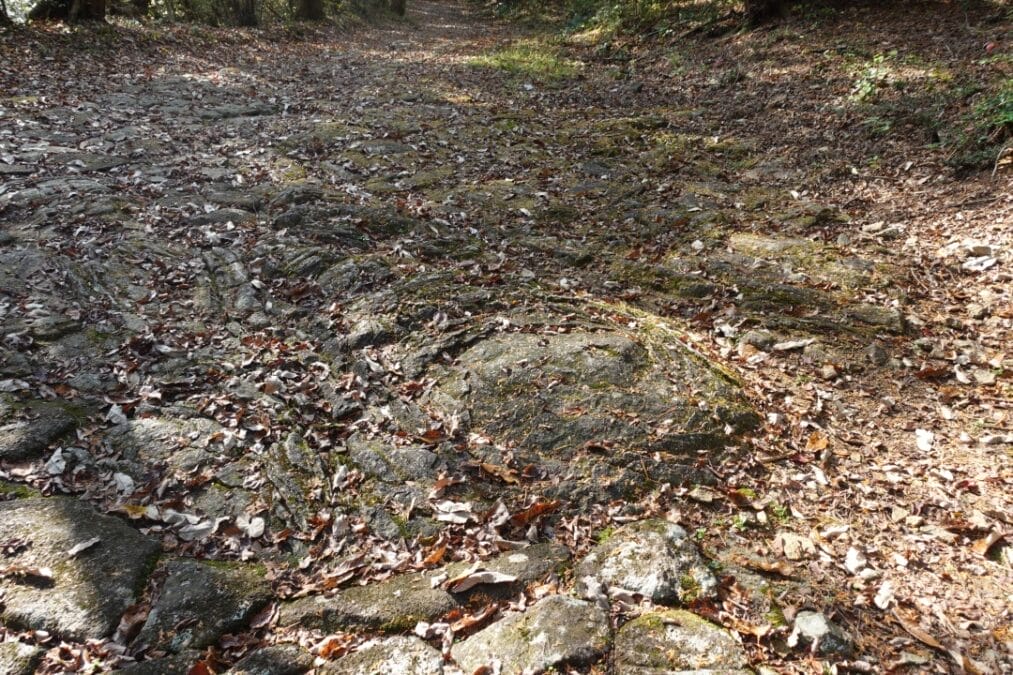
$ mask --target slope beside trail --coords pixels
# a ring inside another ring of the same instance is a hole
[[[907,138],[877,142],[848,102],[849,54],[900,48],[957,71],[979,61],[964,14],[906,42],[916,9],[860,8],[812,26],[798,16],[765,31],[628,47],[496,21],[469,3],[414,1],[406,19],[339,29],[98,28],[71,35],[53,29],[5,35],[0,50],[0,671],[27,672],[361,672],[519,672],[549,668],[579,672],[820,672],[833,665],[859,672],[1002,672],[1009,664],[1011,573],[1010,254],[1013,196],[1007,167],[958,178],[933,148]]]

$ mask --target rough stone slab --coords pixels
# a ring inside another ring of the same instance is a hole
[[[20,164],[0,164],[0,175],[29,175],[33,173],[37,170],[36,167]]]
[[[0,673],[7,675],[31,675],[35,670],[45,651],[37,646],[28,645],[20,642],[2,642],[0,646]]]
[[[811,611],[802,611],[796,616],[792,633],[787,640],[788,646],[807,649],[816,654],[847,657],[854,652],[854,644],[851,637],[840,627],[832,622],[822,613]]]
[[[0,426],[0,460],[19,461],[40,458],[49,446],[73,430],[76,425],[75,419],[68,413],[56,406],[45,406],[33,414],[33,419],[13,423]]]
[[[427,399],[434,405],[452,411],[467,411],[471,424],[548,456],[570,458],[587,442],[613,441],[617,445],[642,446],[649,450],[679,453],[710,447],[720,447],[730,442],[724,426],[741,427],[755,423],[755,417],[735,385],[715,370],[687,352],[654,350],[642,336],[632,334],[575,332],[570,334],[547,336],[519,333],[492,336],[466,349],[451,368],[438,367],[432,372],[439,382]],[[721,402],[710,414],[702,414],[696,402],[680,398],[672,389],[672,381],[692,382],[702,398]],[[667,421],[668,432],[663,439],[653,438],[647,430],[653,422]],[[637,412],[641,423],[632,424],[620,411]],[[559,382],[550,389],[544,386],[547,381]]]
[[[135,601],[136,591],[142,586],[151,562],[159,550],[158,544],[142,535],[118,519],[100,514],[89,505],[75,499],[54,497],[23,499],[0,503],[0,541],[20,539],[28,543],[28,547],[5,559],[3,563],[35,568],[49,567],[54,577],[47,583],[36,583],[10,578],[0,579],[0,594],[4,599],[0,622],[14,626],[46,630],[64,638],[76,640],[97,639],[111,635],[125,609]],[[100,541],[72,557],[67,553],[71,548],[96,538]]]
[[[423,372],[438,383],[420,398],[420,405],[458,416],[463,429],[480,431],[501,444],[515,444],[518,464],[536,464],[561,480],[547,493],[579,508],[614,499],[633,500],[656,483],[686,484],[713,480],[694,466],[699,451],[712,451],[719,456],[736,443],[736,435],[759,422],[734,379],[703,359],[666,341],[661,324],[658,331],[575,331],[564,334],[513,333],[484,336],[476,330],[443,338],[453,345],[405,345],[404,372]],[[506,314],[519,325],[541,326],[542,316]],[[584,449],[594,445],[615,448],[603,456],[590,456]],[[450,347],[456,356],[452,365],[435,358]],[[497,461],[492,445],[478,455],[485,461]],[[446,292],[475,295],[447,288]]]
[[[253,615],[267,604],[271,597],[270,588],[256,569],[236,564],[209,565],[192,560],[170,561],[166,566],[167,578],[146,622],[136,640],[136,644],[177,653],[187,649],[200,649],[216,643],[222,635],[244,629]]]
[[[435,618],[458,606],[457,601],[445,590],[432,587],[430,581],[433,573],[416,573],[396,577],[377,584],[346,589],[331,597],[321,596],[302,598],[282,607],[279,622],[283,626],[299,625],[331,631],[341,627],[370,627],[385,630],[409,630],[418,622]]]
[[[604,653],[609,643],[609,624],[607,615],[595,605],[566,596],[554,595],[543,599],[524,612],[509,615],[454,647],[452,651],[453,658],[464,671],[471,673],[498,660],[503,675],[513,675],[531,671],[535,672],[565,664],[580,664],[594,661]]]
[[[704,670],[714,673],[746,673],[747,659],[741,644],[730,632],[689,612],[678,610],[649,612],[628,622],[617,632],[613,653],[616,675],[663,675]]]
[[[657,603],[687,602],[713,593],[716,587],[716,580],[683,528],[663,520],[652,519],[638,522],[620,528],[605,541],[594,548],[578,565],[575,572],[577,594],[586,598],[598,598],[613,587],[636,593]]]
[[[276,645],[259,649],[247,655],[226,672],[230,675],[300,675],[310,669],[313,665],[313,657],[310,653],[295,645]]]
[[[196,651],[189,650],[183,652],[156,659],[131,664],[112,672],[116,675],[188,675],[192,667],[201,660],[202,654]]]
[[[479,593],[496,597],[506,597],[516,594],[527,584],[542,579],[568,559],[568,550],[556,544],[546,543],[503,554],[480,564],[485,569],[517,577],[517,581],[512,583],[478,586],[463,593],[452,594],[441,588],[433,588],[432,578],[440,576],[451,578],[469,569],[473,563],[454,563],[438,570],[402,575],[377,584],[348,588],[331,597],[313,597],[300,599],[283,607],[281,611],[280,625],[295,625],[332,630],[347,627],[367,627],[390,631],[411,630],[417,622],[432,620],[467,602],[469,598]]]
[[[325,675],[442,675],[444,661],[440,652],[418,638],[410,636],[397,636],[380,640],[371,641],[355,652],[323,668]]]

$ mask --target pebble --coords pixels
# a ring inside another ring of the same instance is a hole
[[[793,648],[798,647],[807,649],[813,653],[823,655],[848,656],[853,650],[853,643],[851,637],[842,629],[831,621],[822,613],[811,611],[801,611],[796,617],[793,631],[787,641],[788,646]]]

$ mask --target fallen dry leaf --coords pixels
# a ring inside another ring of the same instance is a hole
[[[985,557],[993,546],[998,542],[1004,538],[1006,533],[998,530],[992,530],[984,537],[977,540],[972,544],[971,548],[974,553],[980,556]]]
[[[510,583],[517,580],[516,576],[505,574],[483,569],[476,565],[466,572],[456,577],[447,580],[443,585],[446,590],[452,593],[458,593],[466,591],[476,586],[484,584],[491,584]]]
[[[477,516],[473,513],[471,503],[454,502],[449,500],[446,500],[433,503],[434,516],[436,520],[458,524],[465,524],[469,522],[477,520]]]
[[[506,483],[515,485],[520,483],[517,471],[510,468],[483,462],[479,467],[485,472],[499,478]]]
[[[512,516],[510,520],[511,524],[517,527],[525,526],[541,516],[557,509],[561,504],[561,500],[547,500],[543,501],[538,501],[534,504]]]
[[[498,607],[494,604],[490,604],[480,611],[474,614],[464,616],[450,624],[451,631],[456,635],[460,635],[476,629],[486,622],[491,617],[496,614]]]
[[[422,563],[427,566],[436,565],[441,562],[448,548],[448,544],[445,543],[440,546],[435,548],[432,552],[423,559]]]
[[[102,540],[98,537],[88,540],[77,544],[67,551],[67,556],[71,558],[75,557],[82,552],[98,544]]]
[[[829,443],[829,440],[826,435],[819,431],[815,431],[809,435],[806,443],[805,450],[808,452],[817,452],[826,449]]]
[[[0,568],[0,578],[19,578],[45,580],[53,580],[53,571],[47,567],[33,567],[14,564]]]

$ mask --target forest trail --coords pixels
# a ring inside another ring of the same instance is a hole
[[[4,36],[0,59],[0,671],[169,673],[234,672],[330,672],[472,673],[497,658],[504,674],[549,667],[601,674],[692,670],[816,672],[834,663],[863,673],[900,669],[999,673],[1009,669],[1013,420],[1010,411],[1012,190],[1004,171],[957,179],[923,143],[872,138],[841,90],[851,86],[835,59],[862,40],[885,45],[905,32],[866,8],[808,37],[799,26],[631,51],[497,21],[467,2],[410,2],[408,19],[339,30],[241,31],[177,26]],[[975,58],[957,23],[941,25],[909,49],[957,67]],[[825,58],[817,76],[800,65]]]

